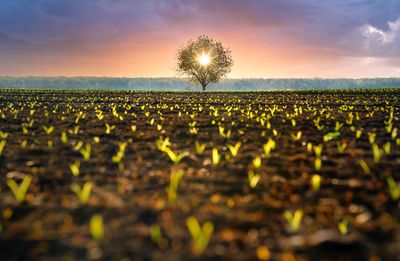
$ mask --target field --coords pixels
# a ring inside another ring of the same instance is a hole
[[[276,92],[179,92],[55,91],[1,90],[0,97],[0,260],[272,260],[400,260],[400,185],[400,90]]]

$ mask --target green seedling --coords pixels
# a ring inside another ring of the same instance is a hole
[[[348,232],[348,221],[345,219],[343,220],[342,221],[338,223],[338,228],[340,232],[342,235],[346,235]]]
[[[336,143],[337,147],[338,153],[343,154],[345,150],[346,149],[348,144],[345,142],[341,143],[339,142]]]
[[[115,163],[120,163],[124,157],[125,155],[126,148],[128,144],[127,142],[123,142],[119,144],[119,149],[117,153],[117,154],[112,157],[112,161]]]
[[[43,130],[45,131],[46,135],[50,135],[54,130],[54,126],[46,127],[48,126],[42,126]]]
[[[68,137],[66,132],[62,132],[61,135],[61,139],[62,143],[66,144],[68,141]]]
[[[19,186],[14,180],[10,179],[7,179],[7,184],[8,186],[11,190],[15,198],[18,202],[20,202],[24,201],[25,197],[32,179],[32,176],[28,175],[26,175],[23,180],[21,184]]]
[[[195,145],[196,153],[200,155],[201,154],[203,153],[206,147],[206,143],[203,144],[198,141],[195,141]]]
[[[169,186],[167,189],[167,193],[168,199],[170,203],[174,203],[176,202],[178,186],[179,186],[179,183],[184,173],[184,171],[180,169],[176,172],[171,172],[170,177],[170,181]]]
[[[69,167],[73,176],[75,176],[75,177],[80,175],[80,161],[75,161],[75,162],[69,165]]]
[[[284,217],[289,224],[290,225],[290,229],[294,232],[298,231],[300,227],[303,215],[303,211],[301,209],[297,209],[294,213],[287,211],[284,212]]]
[[[221,159],[221,157],[219,153],[217,148],[213,148],[212,151],[212,162],[214,166],[217,166],[219,163]]]
[[[397,128],[393,128],[392,132],[391,133],[391,139],[394,140],[395,140],[398,134],[398,129]]]
[[[165,151],[171,144],[168,137],[166,138],[164,139],[166,140],[162,140],[162,138],[158,138],[160,139],[156,141],[156,143],[157,149],[161,151]]]
[[[362,134],[362,130],[357,130],[355,133],[356,139],[359,139],[360,138]]]
[[[299,131],[296,133],[298,134],[290,133],[291,138],[295,141],[299,141],[301,139],[302,133],[303,132]]]
[[[323,140],[324,142],[328,142],[328,141],[333,139],[339,137],[341,133],[338,131],[334,132],[329,132],[323,136]]]
[[[83,146],[83,142],[81,141],[80,141],[76,143],[73,148],[75,151],[79,151],[82,147]]]
[[[0,132],[0,139],[4,140],[8,138],[9,134],[9,133],[1,131]]]
[[[226,139],[230,138],[231,134],[231,130],[229,130],[225,132],[225,128],[221,126],[219,126],[219,133],[221,137]]]
[[[257,174],[256,174],[252,171],[250,170],[248,173],[248,179],[250,188],[255,188],[260,180],[261,176]]]
[[[136,125],[132,125],[131,128],[131,129],[134,134],[137,130],[137,126]]]
[[[189,155],[188,152],[176,153],[173,151],[168,147],[164,149],[164,151],[169,157],[174,164],[178,164],[183,158]]]
[[[270,138],[269,138],[266,144],[263,145],[263,147],[264,153],[267,158],[270,158],[271,156],[271,151],[276,148],[276,142]]]
[[[389,155],[391,152],[391,142],[386,142],[383,146],[384,153],[387,155]]]
[[[365,174],[370,175],[371,173],[370,169],[368,165],[365,160],[361,159],[358,162],[362,169]]]
[[[395,181],[392,177],[388,176],[386,179],[388,186],[390,195],[393,200],[398,200],[400,197],[400,187]]]
[[[85,161],[86,160],[89,160],[91,155],[91,146],[90,144],[86,144],[85,148],[81,148],[79,151],[83,157]]]
[[[261,167],[261,162],[262,164],[261,158],[262,157],[258,156],[257,157],[253,159],[252,164],[255,169],[257,169]]]
[[[339,122],[336,122],[335,125],[335,131],[337,132],[341,129],[344,124]]]
[[[155,244],[160,245],[160,243],[162,239],[162,235],[160,226],[156,224],[153,224],[150,228],[150,238]]]
[[[320,175],[315,174],[315,175],[312,176],[311,181],[311,185],[314,191],[318,191],[320,188],[321,181],[322,179]]]
[[[80,203],[84,205],[88,203],[93,185],[93,183],[91,182],[84,182],[82,189],[77,183],[73,183],[71,186],[71,190],[76,194],[79,199]]]
[[[306,149],[308,153],[312,153],[313,149],[313,146],[311,142],[307,142]]]
[[[322,162],[321,158],[316,158],[314,163],[314,167],[316,171],[320,171],[322,167]]]
[[[116,126],[114,125],[110,125],[107,123],[105,124],[106,128],[105,134],[106,132],[106,134],[110,134],[112,130],[114,130]]]
[[[192,239],[192,250],[195,255],[201,255],[205,250],[209,242],[214,229],[214,225],[210,222],[206,222],[201,226],[195,217],[191,217],[187,218],[186,223]]]
[[[378,145],[375,143],[373,144],[372,145],[373,155],[374,163],[376,164],[380,162],[381,156],[381,152]]]
[[[321,158],[322,151],[323,147],[323,144],[318,144],[320,145],[314,145],[313,147],[316,158]]]
[[[104,237],[104,224],[102,216],[98,215],[95,215],[91,218],[90,223],[90,232],[93,239],[97,241],[101,241]]]
[[[368,132],[368,138],[371,145],[375,143],[376,139],[376,133]]]
[[[238,142],[237,142],[234,146],[230,144],[227,145],[227,147],[231,153],[231,154],[233,157],[237,157],[239,149],[240,149],[242,143],[240,141]]]
[[[0,140],[0,156],[3,154],[7,141],[5,140]]]

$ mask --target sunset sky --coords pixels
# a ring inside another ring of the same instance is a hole
[[[185,0],[0,0],[0,75],[23,76],[82,76],[171,77],[177,76],[174,69],[174,60],[177,48],[189,40],[203,34],[211,36],[231,49],[235,64],[229,77],[236,78],[260,77],[267,78],[320,77],[326,78],[345,77],[400,77],[400,0]]]

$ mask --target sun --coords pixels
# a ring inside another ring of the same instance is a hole
[[[207,66],[209,63],[210,65],[211,59],[210,57],[209,54],[205,54],[204,52],[200,55],[199,55],[198,59],[199,63],[203,66]]]

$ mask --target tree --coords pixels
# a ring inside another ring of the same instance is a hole
[[[204,91],[209,83],[216,83],[223,77],[230,73],[233,62],[230,49],[224,48],[222,44],[212,39],[205,35],[200,35],[196,41],[191,40],[184,46],[178,50],[177,59],[177,72],[184,75],[188,76],[193,83],[201,83],[203,91]]]

